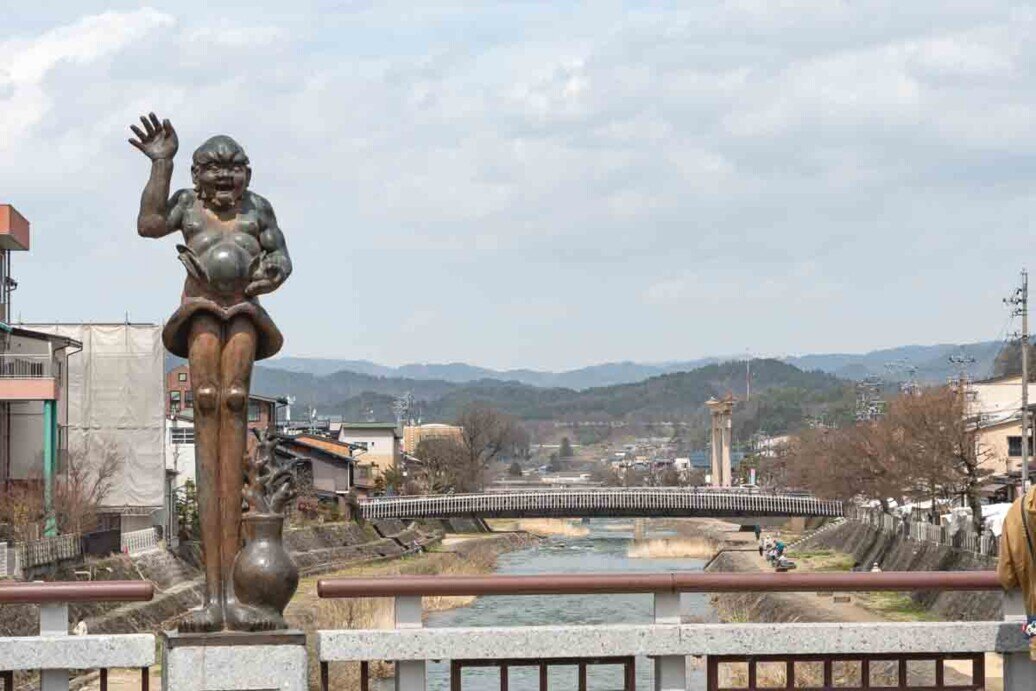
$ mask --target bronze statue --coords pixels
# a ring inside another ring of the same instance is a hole
[[[152,160],[150,176],[141,198],[137,230],[142,237],[159,238],[180,230],[185,243],[177,246],[187,273],[180,306],[165,325],[162,341],[171,353],[188,359],[194,400],[198,500],[207,598],[202,608],[192,611],[181,625],[183,631],[251,630],[277,628],[283,621],[271,621],[268,611],[243,603],[235,596],[231,569],[239,552],[249,389],[254,361],[270,357],[281,349],[283,337],[256,297],[275,290],[289,277],[292,267],[283,236],[269,201],[247,189],[251,176],[249,160],[241,146],[227,135],[217,135],[204,142],[193,154],[191,172],[194,189],[182,189],[169,196],[174,159],[179,143],[171,123],[152,114],[141,118],[142,128],[130,126],[137,138],[128,141]]]

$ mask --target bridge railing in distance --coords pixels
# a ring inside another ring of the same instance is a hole
[[[840,501],[819,499],[808,495],[729,491],[700,491],[694,487],[681,491],[651,488],[611,488],[607,490],[528,491],[389,497],[372,499],[359,503],[359,516],[368,520],[396,518],[414,519],[474,516],[501,518],[622,516],[723,517],[842,517],[844,505]]]
[[[1005,691],[1036,690],[1036,662],[1029,660],[1028,643],[1020,629],[1025,618],[1019,593],[1005,593],[1004,620],[972,622],[760,623],[715,624],[681,623],[680,594],[687,592],[732,592],[995,591],[1001,589],[994,571],[960,571],[950,572],[808,573],[632,573],[350,578],[321,579],[317,591],[322,598],[392,597],[395,601],[395,629],[319,631],[317,636],[322,689],[330,688],[330,662],[360,662],[362,688],[367,691],[370,661],[395,661],[397,690],[425,690],[427,661],[450,660],[451,689],[461,689],[463,669],[474,667],[498,667],[502,688],[507,688],[509,670],[521,667],[538,667],[543,690],[550,666],[571,665],[577,669],[579,689],[586,689],[587,667],[596,664],[621,665],[624,689],[636,689],[635,660],[645,656],[653,660],[655,689],[682,691],[689,687],[687,657],[705,658],[705,687],[710,691],[774,688],[853,689],[876,688],[985,689],[985,654],[1003,654]],[[568,595],[581,594],[652,593],[654,598],[654,622],[644,624],[505,626],[466,628],[423,628],[422,597],[441,595]],[[772,676],[775,667],[781,674],[777,684]]]
[[[154,587],[149,581],[99,581],[95,582],[44,582],[0,584],[0,605],[30,604],[39,605],[39,636],[0,637],[0,676],[5,691],[14,691],[15,672],[39,670],[40,679],[37,687],[43,691],[69,691],[69,670],[99,669],[102,691],[107,689],[108,670],[112,668],[139,668],[141,672],[141,688],[145,691],[149,688],[149,668],[155,661],[155,637],[151,634],[133,634],[69,635],[68,605],[72,603],[149,601],[154,595]]]

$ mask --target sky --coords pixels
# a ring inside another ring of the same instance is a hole
[[[166,319],[178,302],[183,274],[173,239],[138,238],[134,221],[149,162],[126,142],[134,118],[150,110],[174,122],[181,144],[173,186],[189,186],[189,153],[209,135],[229,133],[244,145],[253,165],[252,189],[271,201],[287,240],[296,273],[264,303],[287,337],[283,354],[372,360],[386,364],[462,361],[485,366],[563,369],[616,360],[663,361],[729,353],[774,354],[864,350],[901,344],[989,340],[1003,335],[1007,311],[1002,303],[1035,251],[1032,218],[1036,205],[1036,11],[1031,4],[1004,2],[773,0],[666,2],[365,2],[181,0],[155,3],[11,0],[0,40],[0,201],[14,204],[32,223],[33,249],[13,256],[14,313],[27,321],[155,321]]]

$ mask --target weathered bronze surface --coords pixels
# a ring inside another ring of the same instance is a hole
[[[251,173],[248,158],[240,145],[228,136],[220,135],[208,139],[193,154],[191,171],[194,188],[177,190],[170,198],[170,184],[179,140],[170,122],[150,114],[131,128],[137,137],[129,142],[151,159],[151,173],[141,198],[137,232],[144,237],[158,238],[180,231],[185,242],[177,248],[187,272],[181,303],[162,333],[167,350],[189,360],[194,401],[198,498],[206,588],[206,604],[189,614],[181,626],[183,631],[266,630],[283,625],[283,620],[272,621],[269,612],[241,602],[235,593],[231,574],[241,543],[241,524],[249,390],[253,362],[278,352],[284,339],[256,296],[275,290],[289,277],[292,267],[283,236],[269,201],[248,189]]]

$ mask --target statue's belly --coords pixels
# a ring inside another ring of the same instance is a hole
[[[199,258],[200,263],[208,277],[211,287],[220,293],[231,294],[243,291],[250,281],[257,255],[253,255],[240,245],[230,240],[224,240],[213,245],[203,252]]]

